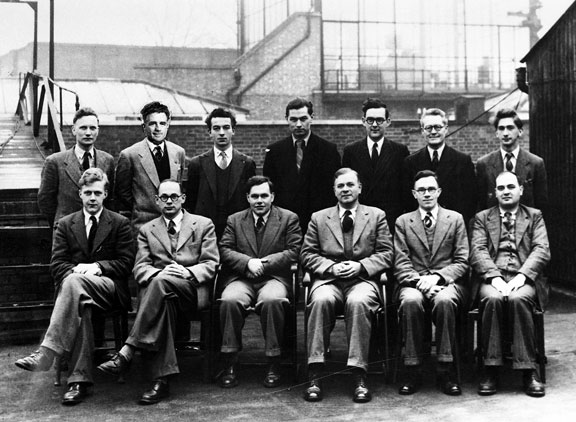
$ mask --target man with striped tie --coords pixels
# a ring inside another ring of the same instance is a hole
[[[394,275],[397,282],[396,295],[400,304],[399,311],[401,329],[403,333],[405,376],[399,390],[400,395],[409,395],[415,393],[421,385],[422,372],[421,367],[424,350],[424,337],[426,308],[430,307],[432,320],[436,326],[436,339],[438,384],[441,391],[448,395],[461,395],[461,390],[453,367],[456,338],[456,320],[466,295],[469,248],[465,223],[461,214],[438,205],[438,199],[442,192],[436,174],[430,170],[422,170],[415,175],[412,193],[418,204],[418,210],[404,214],[397,219],[394,240],[395,255],[394,264]]]

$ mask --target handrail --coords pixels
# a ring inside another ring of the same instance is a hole
[[[46,98],[49,131],[48,132],[49,144],[54,152],[66,150],[62,134],[63,124],[63,90],[75,96],[75,110],[79,110],[80,104],[79,97],[77,93],[60,85],[48,77],[32,72],[27,72],[20,93],[16,113],[27,125],[31,120],[33,127],[33,132],[35,137],[39,136],[41,117],[44,101]],[[32,101],[32,119],[29,119],[26,92],[28,85],[30,85]],[[56,86],[59,90],[59,112],[56,107],[49,84]],[[38,87],[42,88],[38,98]]]

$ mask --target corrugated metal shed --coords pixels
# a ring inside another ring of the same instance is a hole
[[[522,61],[526,63],[530,93],[530,149],[545,160],[548,176],[549,198],[549,212],[545,217],[551,243],[552,261],[548,272],[552,281],[564,284],[574,290],[576,286],[576,129],[576,1],[548,32],[530,51]]]

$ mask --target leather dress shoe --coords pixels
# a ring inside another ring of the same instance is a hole
[[[280,365],[277,363],[272,363],[269,367],[266,375],[263,381],[263,385],[268,388],[274,388],[280,385],[281,381]]]
[[[219,383],[220,387],[225,388],[232,388],[238,385],[237,373],[235,365],[230,365],[225,368],[221,377],[220,378]]]
[[[41,350],[37,350],[30,355],[26,357],[19,359],[15,362],[15,365],[20,368],[30,371],[47,371],[52,367],[53,360],[49,357]]]
[[[149,404],[155,404],[159,402],[163,399],[169,397],[169,384],[167,378],[160,378],[155,380],[150,390],[144,392],[139,401],[139,403],[144,405]]]
[[[438,374],[438,387],[444,394],[452,396],[458,396],[462,394],[462,391],[460,386],[450,373],[445,372]]]
[[[524,379],[524,388],[525,392],[528,396],[535,397],[543,397],[545,394],[545,386],[541,381],[539,376],[536,370],[526,370],[523,377]]]
[[[64,394],[62,400],[62,404],[69,406],[75,405],[81,403],[88,395],[88,386],[84,383],[70,383],[67,390]]]
[[[497,390],[497,378],[495,374],[491,373],[488,373],[483,376],[478,386],[478,394],[482,396],[487,396],[491,395],[496,394]]]
[[[304,393],[304,399],[309,402],[317,402],[322,400],[323,398],[322,385],[320,380],[316,377],[311,377],[309,384]]]
[[[367,378],[366,374],[356,375],[354,394],[353,392],[353,401],[357,403],[365,403],[371,401],[372,397],[371,393],[367,385]]]
[[[130,363],[124,356],[119,353],[115,353],[111,359],[99,365],[98,365],[97,369],[109,375],[118,376],[125,372],[128,367],[129,367]]]
[[[405,380],[401,386],[400,386],[398,391],[400,395],[411,395],[417,392],[420,388],[422,384],[422,375],[420,371],[413,369],[409,369]]]

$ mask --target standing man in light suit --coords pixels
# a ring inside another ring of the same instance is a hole
[[[212,282],[219,262],[219,256],[213,224],[209,219],[182,211],[182,204],[185,199],[178,182],[174,180],[165,180],[160,185],[155,200],[163,215],[141,227],[138,237],[138,251],[133,272],[134,277],[140,289],[140,303],[131,333],[122,349],[110,360],[100,365],[98,369],[108,374],[118,375],[124,371],[131,360],[137,348],[151,352],[150,370],[154,381],[152,387],[141,396],[139,404],[154,404],[169,396],[169,376],[179,373],[174,343],[177,319],[192,316],[202,299],[199,295],[201,285]]]
[[[233,147],[232,141],[236,128],[236,118],[231,111],[221,108],[215,108],[205,120],[209,135],[213,142],[213,148],[192,158],[188,170],[188,179],[186,191],[186,202],[185,207],[189,212],[210,218],[215,223],[217,239],[220,239],[226,225],[227,217],[232,214],[248,207],[245,192],[245,186],[248,179],[256,174],[256,165],[252,158]]]
[[[274,187],[266,176],[253,176],[247,182],[247,198],[250,208],[230,216],[220,244],[222,268],[219,278],[223,290],[220,300],[220,322],[222,334],[222,345],[221,350],[224,356],[225,369],[220,381],[221,387],[228,388],[237,386],[236,365],[238,352],[242,344],[242,330],[248,307],[254,307],[260,318],[266,345],[265,353],[269,360],[268,369],[262,385],[268,388],[279,386],[281,381],[280,364],[280,357],[284,340],[284,328],[287,308],[290,300],[297,299],[290,297],[292,276],[291,267],[297,260],[301,245],[302,237],[297,215],[290,211],[274,206]]]
[[[371,393],[367,385],[367,373],[372,322],[372,315],[378,308],[382,300],[379,296],[378,280],[382,272],[392,267],[393,255],[392,242],[384,211],[360,204],[358,198],[362,189],[357,171],[344,167],[334,174],[334,192],[339,204],[313,214],[306,234],[300,257],[304,270],[312,273],[316,279],[311,287],[308,308],[308,345],[309,385],[304,394],[304,400],[317,402],[323,398],[321,380],[326,350],[337,313],[344,311],[346,323],[348,346],[348,364],[355,376],[353,400],[359,403],[371,401]]]
[[[474,220],[472,236],[471,264],[480,279],[479,297],[482,322],[482,357],[485,371],[478,388],[479,395],[491,395],[497,393],[499,369],[504,364],[503,347],[503,322],[507,320],[512,337],[512,368],[522,371],[525,394],[534,397],[545,396],[545,387],[541,380],[536,361],[536,346],[533,313],[534,308],[544,309],[548,300],[548,284],[543,272],[551,257],[547,233],[541,211],[520,204],[523,189],[516,175],[510,172],[502,172],[496,179],[495,195],[498,201],[498,205],[478,213]]]
[[[171,179],[181,182],[185,166],[185,152],[183,148],[167,140],[167,136],[170,124],[170,112],[167,106],[159,102],[155,101],[145,105],[141,111],[142,128],[146,136],[143,140],[121,151],[116,170],[116,196],[120,213],[130,217],[134,236],[136,238],[140,227],[147,222],[161,215],[155,199],[161,180]]]
[[[82,209],[82,202],[78,192],[80,188],[79,181],[83,172],[89,168],[96,167],[102,169],[107,176],[109,188],[109,193],[104,204],[108,209],[111,205],[114,176],[114,158],[106,152],[96,149],[94,145],[99,135],[99,120],[95,111],[90,108],[81,108],[75,113],[71,129],[76,141],[75,146],[68,150],[52,154],[45,161],[41,177],[40,187],[38,191],[38,205],[41,212],[47,216],[51,226],[62,217]]]
[[[438,198],[442,193],[435,173],[429,170],[424,170],[416,173],[412,192],[419,205],[417,210],[404,214],[397,219],[394,237],[394,248],[395,252],[394,275],[398,284],[397,291],[404,345],[404,362],[406,369],[406,378],[399,389],[399,394],[406,395],[415,393],[421,385],[422,372],[421,367],[424,352],[423,341],[425,329],[425,307],[428,302],[431,306],[431,315],[436,328],[436,347],[438,383],[442,392],[448,395],[461,395],[461,388],[455,376],[453,367],[456,337],[456,321],[466,298],[469,250],[466,226],[460,213],[438,206]]]

